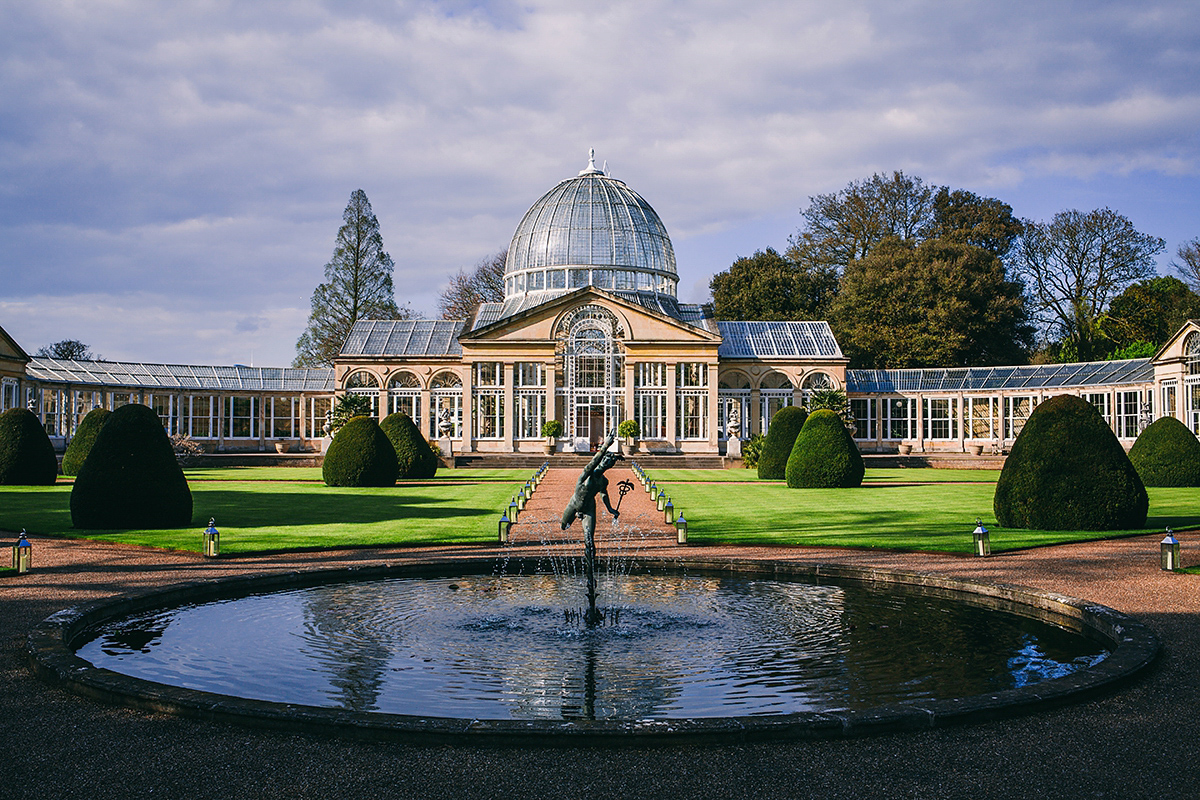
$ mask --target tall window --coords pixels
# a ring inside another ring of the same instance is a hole
[[[677,365],[677,436],[682,439],[705,439],[708,435],[708,391],[708,364],[701,362],[682,362]]]
[[[1111,402],[1111,395],[1105,391],[1100,393],[1086,393],[1083,398],[1095,407],[1109,426],[1113,427],[1112,409]]]
[[[0,412],[19,406],[19,383],[15,380],[5,378],[0,384]]]
[[[1116,430],[1117,436],[1121,438],[1136,439],[1139,432],[1139,419],[1140,391],[1123,391],[1117,393],[1117,425]]]
[[[175,397],[171,395],[165,395],[157,394],[150,397],[150,405],[159,417],[160,421],[168,435],[173,435],[176,431],[174,421],[175,413]]]
[[[449,437],[454,438],[462,438],[463,406],[463,392],[461,379],[454,372],[444,371],[433,376],[430,383],[431,395],[431,403],[429,423],[430,441],[441,437],[441,424],[444,419],[450,426]]]
[[[730,421],[736,417],[739,436],[743,438],[749,438],[750,380],[743,372],[729,372],[721,375],[718,384],[718,426],[720,438],[728,439],[730,434]]]
[[[332,397],[311,397],[307,399],[309,404],[306,415],[307,435],[311,439],[319,439],[326,436],[325,428],[332,405]]]
[[[299,431],[299,398],[291,397],[271,397],[266,400],[266,407],[268,418],[266,424],[272,438],[292,438],[297,436]]]
[[[206,395],[204,396],[190,396],[184,399],[186,420],[185,433],[194,438],[215,438],[216,432],[216,397]]]
[[[1175,416],[1177,412],[1177,384],[1173,381],[1162,384],[1162,399],[1161,414],[1164,416]]]
[[[635,364],[634,373],[635,384],[634,395],[634,417],[638,424],[641,439],[663,439],[667,438],[666,419],[666,404],[667,368],[665,364],[640,362]]]
[[[965,403],[967,416],[967,438],[978,439],[994,439],[999,438],[998,418],[999,404],[999,399],[995,397],[975,397],[966,399]]]
[[[875,398],[854,398],[849,401],[851,414],[855,425],[854,439],[869,440],[876,438],[876,413],[877,402]]]
[[[958,437],[957,398],[930,398],[923,401],[924,432],[924,438],[936,440],[946,440]]]
[[[781,408],[793,405],[794,401],[793,386],[790,380],[783,373],[772,372],[763,377],[760,383],[760,396],[762,433],[767,434],[769,427],[770,421]]]
[[[227,399],[227,438],[258,438],[257,397],[242,397],[234,396]]]
[[[1020,433],[1026,421],[1037,404],[1037,398],[1030,396],[1006,396],[1004,400],[1004,430],[1006,439],[1015,439]]]
[[[546,417],[546,396],[545,392],[546,372],[543,364],[536,362],[519,362],[514,365],[514,429],[517,437],[525,439],[539,438],[542,425]]]
[[[909,398],[890,398],[883,401],[885,416],[884,420],[885,438],[896,440],[916,439],[916,400]]]

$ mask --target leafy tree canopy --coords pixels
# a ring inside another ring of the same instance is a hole
[[[385,251],[378,223],[365,192],[360,189],[353,191],[343,215],[344,223],[338,231],[333,257],[325,266],[325,282],[317,286],[311,298],[311,311],[307,327],[297,343],[297,354],[293,366],[331,366],[355,322],[361,319],[406,319],[411,317],[411,309],[397,307],[393,297],[393,261]]]
[[[78,340],[66,339],[54,343],[50,345],[41,347],[34,355],[38,357],[46,357],[67,360],[102,360],[102,356],[94,354],[86,344]]]
[[[1022,224],[1012,213],[1011,206],[997,199],[982,197],[965,190],[951,190],[947,187],[941,187],[933,197],[934,219],[930,231],[932,237],[960,237],[969,244],[979,247],[1001,258],[1005,257],[1022,231]]]
[[[1162,239],[1139,232],[1125,216],[1106,208],[1085,212],[1070,210],[1057,213],[1047,224],[1026,220],[1016,251],[1016,260],[1033,302],[1032,310],[1050,338],[1057,338],[1081,360],[1092,360],[1104,354],[1105,340],[1099,321],[1114,298],[1135,282],[1155,277],[1155,257],[1166,248]]]
[[[837,273],[831,268],[793,261],[770,247],[751,256],[737,259],[729,269],[714,276],[710,282],[715,314],[718,319],[735,320],[808,320],[825,318],[837,287]]]
[[[505,295],[505,272],[507,256],[507,248],[485,258],[476,264],[470,271],[463,269],[451,278],[447,286],[441,293],[438,300],[438,307],[443,319],[470,319],[480,304],[487,302],[503,302]]]
[[[840,344],[854,366],[868,368],[902,368],[1007,364],[1022,363],[1032,342],[1032,329],[1028,323],[1022,284],[1008,277],[1004,264],[995,254],[954,237],[923,240],[919,245],[893,238],[882,243],[873,253],[852,263],[842,276],[841,290],[831,309],[830,321]]]
[[[1182,281],[1174,277],[1156,277],[1133,284],[1112,300],[1107,313],[1098,320],[1098,329],[1114,352],[1125,351],[1137,342],[1150,344],[1150,355],[1181,327],[1190,318],[1200,316],[1200,297]]]

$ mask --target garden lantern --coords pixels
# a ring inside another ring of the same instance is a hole
[[[12,567],[19,574],[27,573],[31,567],[31,557],[32,547],[26,536],[26,532],[22,530],[18,542],[12,547]]]
[[[513,498],[508,508],[508,516],[512,524],[516,524],[518,520],[518,516],[519,508],[515,498]]]
[[[502,514],[498,527],[498,539],[501,544],[506,544],[509,539],[509,531],[511,526],[511,522],[506,514]]]
[[[687,544],[687,522],[682,512],[681,511],[675,522],[675,526],[677,533],[677,538],[678,544],[682,545]]]
[[[524,489],[526,496],[526,500],[531,499],[534,491],[533,485],[529,482],[527,482]]]
[[[659,512],[664,511],[668,500],[665,491],[659,491],[656,496],[657,502],[656,507]]]
[[[1166,537],[1160,542],[1160,566],[1162,570],[1173,571],[1181,567],[1180,556],[1180,543],[1174,536],[1172,530],[1168,527],[1166,530]]]
[[[646,483],[647,492],[650,494],[652,501],[656,495],[655,493],[657,488],[655,482],[651,481]]]
[[[664,509],[664,520],[666,524],[674,524],[675,520],[674,516],[675,512],[673,503],[668,499],[665,504]]]
[[[983,557],[990,555],[990,542],[988,530],[983,526],[980,518],[977,518],[977,526],[973,533],[975,552],[976,556]]]
[[[203,555],[207,557],[217,557],[219,554],[219,532],[215,527],[215,519],[210,517],[208,528],[203,531],[202,536],[203,543],[202,550]]]

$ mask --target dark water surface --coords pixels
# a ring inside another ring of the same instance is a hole
[[[253,699],[402,714],[490,719],[634,719],[708,717],[868,708],[888,703],[971,696],[1059,677],[1094,664],[1108,654],[1101,644],[1046,624],[949,601],[859,585],[820,585],[799,581],[683,575],[614,577],[600,582],[600,595],[615,623],[589,630],[563,613],[582,605],[579,580],[551,575],[388,579],[333,585],[192,605],[125,618],[101,626],[77,654],[96,665],[142,679]]]

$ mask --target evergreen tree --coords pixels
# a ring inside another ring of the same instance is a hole
[[[833,268],[797,263],[768,247],[749,257],[739,257],[729,269],[714,276],[710,282],[716,318],[726,320],[812,320],[824,318],[837,288],[837,273]]]
[[[365,192],[360,189],[353,191],[343,216],[344,224],[339,229],[333,258],[325,266],[325,281],[313,291],[308,327],[297,342],[297,357],[292,364],[298,367],[331,366],[355,322],[361,319],[408,319],[411,315],[410,309],[397,307],[393,297],[393,261],[385,251],[378,223]]]

